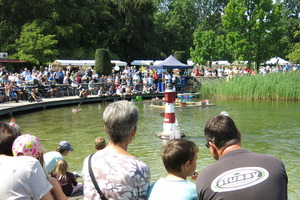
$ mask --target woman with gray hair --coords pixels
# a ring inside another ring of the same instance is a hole
[[[125,100],[112,103],[107,106],[103,114],[104,128],[109,138],[108,145],[103,150],[99,151],[85,159],[82,172],[84,183],[84,195],[85,199],[112,199],[129,199],[133,200],[138,199],[146,199],[147,193],[150,183],[150,168],[143,162],[131,155],[127,150],[128,145],[133,141],[137,130],[137,126],[139,115],[138,111],[134,104]],[[94,175],[95,181],[92,180]]]

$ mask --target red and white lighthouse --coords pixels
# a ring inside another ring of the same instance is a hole
[[[168,85],[164,93],[165,103],[164,122],[163,127],[163,131],[160,135],[159,137],[163,139],[171,139],[180,138],[180,134],[178,124],[175,116],[175,112],[174,108],[176,97],[176,93],[172,87],[171,83],[170,85]]]

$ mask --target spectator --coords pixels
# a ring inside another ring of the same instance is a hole
[[[75,193],[83,188],[83,184],[77,182],[75,177],[73,173],[68,172],[68,163],[64,160],[58,160],[56,163],[55,169],[53,173],[53,177],[57,180],[63,191],[66,196],[69,196]]]
[[[0,185],[1,185],[0,190],[1,198],[6,199],[32,199],[51,200],[52,198],[50,191],[52,186],[47,180],[42,167],[38,160],[32,157],[26,156],[12,157],[12,146],[14,141],[17,137],[21,135],[18,129],[15,128],[6,123],[0,121],[0,176],[1,174]]]
[[[71,146],[71,144],[67,141],[61,141],[58,146],[56,150],[57,151],[51,151],[44,154],[45,168],[45,170],[47,174],[51,174],[55,168],[56,162],[59,160],[64,159],[64,156],[66,156],[70,153],[69,152],[74,150]]]
[[[51,98],[56,97],[57,97],[57,88],[56,83],[57,82],[53,81],[50,86],[50,96]]]
[[[84,89],[82,89],[79,94],[79,98],[84,98],[84,99],[88,97],[88,92]]]
[[[42,167],[44,162],[43,159],[43,152],[45,151],[43,147],[42,147],[40,143],[40,139],[34,136],[29,134],[25,134],[20,136],[14,141],[12,149],[14,157],[15,156],[30,156],[36,158],[40,163]],[[67,200],[67,196],[63,193],[62,189],[56,179],[52,177],[47,177],[48,180],[53,187],[51,190],[51,194],[56,198],[54,199],[63,200]]]
[[[88,89],[91,95],[94,95],[95,93],[96,88],[94,80],[92,79],[93,80],[89,81],[88,85]]]
[[[172,200],[176,199],[189,200],[197,200],[196,185],[190,181],[186,180],[188,176],[193,176],[196,168],[197,155],[198,149],[197,145],[193,142],[188,140],[182,139],[175,139],[169,141],[166,145],[163,150],[162,157],[163,163],[168,173],[167,177],[161,178],[157,181],[151,185],[146,199],[153,200]]]
[[[101,150],[105,148],[106,144],[106,142],[104,138],[102,137],[97,137],[94,142],[94,148],[97,150]]]
[[[229,116],[220,114],[213,117],[207,122],[204,129],[205,137],[207,142],[206,145],[217,162],[207,168],[198,176],[196,184],[197,189],[198,199],[225,199],[241,199],[245,200],[262,199],[283,200],[287,199],[287,184],[288,180],[284,165],[280,160],[270,155],[265,155],[252,152],[242,149],[240,145],[241,141],[241,135],[234,122]]]
[[[91,157],[87,157],[84,162],[83,167],[84,193],[85,199],[99,199],[100,196],[93,183],[89,172],[89,166],[96,177],[96,182],[104,196],[108,199],[146,199],[146,197],[150,182],[150,170],[147,165],[127,152],[128,145],[133,141],[137,130],[137,124],[139,116],[137,108],[135,107],[133,103],[123,100],[124,101],[117,101],[108,105],[103,114],[104,128],[109,138],[109,144],[102,150],[97,152]],[[89,158],[91,158],[90,162],[88,164]]]

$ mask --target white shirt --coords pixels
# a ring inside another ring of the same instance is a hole
[[[52,186],[47,179],[42,167],[37,159],[29,156],[9,157],[11,156],[0,156],[0,200],[16,200],[14,199],[23,200],[38,200],[40,199],[51,190]]]

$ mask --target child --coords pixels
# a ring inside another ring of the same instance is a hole
[[[62,159],[57,161],[55,169],[53,175],[54,173],[54,176],[59,183],[62,188],[63,191],[66,196],[69,196],[83,188],[83,184],[76,181],[74,174],[67,171],[68,169],[68,165],[66,161]]]
[[[94,148],[97,150],[101,150],[105,148],[106,144],[106,143],[105,139],[101,137],[97,137],[95,140],[94,144]]]
[[[176,199],[193,200],[197,200],[196,185],[190,181],[186,180],[187,176],[192,176],[195,171],[196,167],[197,153],[199,150],[195,143],[191,141],[183,139],[175,139],[169,141],[166,145],[163,150],[162,157],[163,163],[168,173],[167,177],[161,178],[157,181],[151,185],[146,199],[153,200],[172,200]]]
[[[23,134],[25,135],[21,135],[15,139],[15,140],[12,147],[12,151],[14,156],[30,156],[35,158],[40,161],[41,166],[43,166],[43,152],[45,151],[43,147],[42,147],[40,143],[40,139],[32,135],[28,134]],[[56,179],[52,177],[47,177],[48,180],[52,186],[51,193],[55,199],[63,200],[67,200],[68,199],[64,193],[63,193],[62,189]]]

